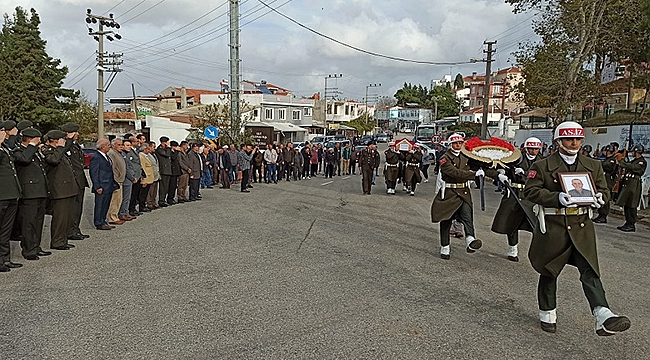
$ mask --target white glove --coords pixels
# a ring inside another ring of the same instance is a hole
[[[497,172],[499,174],[505,175],[505,170],[503,169],[498,169]]]
[[[508,182],[509,184],[509,180],[507,176],[503,174],[498,174],[498,179],[503,183],[504,183]]]
[[[485,176],[485,171],[484,173],[483,169],[480,169],[475,172],[475,176],[479,177],[484,176]]]
[[[591,206],[598,209],[602,207],[605,203],[605,202],[603,199],[603,194],[599,192],[594,195],[594,202]]]
[[[577,207],[577,204],[574,204],[573,201],[572,197],[569,194],[561,192],[560,194],[559,192],[559,201],[562,206],[567,207]]]
[[[521,168],[517,167],[516,169],[515,167],[515,175],[521,175],[525,174],[525,171]]]

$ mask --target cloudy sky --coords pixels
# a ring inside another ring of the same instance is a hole
[[[228,0],[197,1],[186,0],[1,0],[0,12],[12,14],[16,6],[36,9],[42,20],[41,31],[50,56],[61,59],[70,71],[64,86],[79,89],[91,99],[96,99],[97,78],[95,59],[97,43],[88,33],[85,17],[87,7],[98,15],[112,13],[120,24],[121,41],[105,42],[105,51],[123,53],[123,72],[119,73],[107,91],[106,97],[131,96],[131,83],[139,95],[155,94],[168,86],[186,87],[217,90],[221,79],[228,79],[229,40],[228,29]],[[262,0],[287,16],[323,34],[368,51],[404,58],[434,62],[465,62],[472,58],[483,58],[483,40],[498,40],[494,68],[508,67],[519,42],[534,39],[530,14],[513,14],[511,8],[502,0]],[[366,85],[381,83],[381,88],[370,89],[370,94],[392,96],[405,81],[425,85],[448,74],[470,75],[474,71],[484,73],[485,63],[439,66],[399,62],[371,56],[349,49],[306,30],[273,12],[256,0],[241,0],[240,10],[242,74],[244,79],[255,81],[266,80],[270,83],[288,88],[301,96],[323,91],[325,75],[343,73],[343,78],[328,81],[328,87],[338,87],[342,98],[364,100]]]

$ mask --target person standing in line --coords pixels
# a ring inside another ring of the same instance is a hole
[[[263,172],[264,154],[260,151],[259,146],[255,146],[256,151],[252,163],[253,166],[252,177],[254,183],[261,183],[263,178]]]
[[[79,191],[75,198],[74,206],[72,210],[72,222],[67,235],[69,240],[82,240],[91,236],[82,233],[80,229],[80,225],[83,209],[85,190],[90,186],[84,171],[85,156],[83,150],[78,142],[79,136],[79,125],[75,123],[65,123],[60,129],[67,133],[66,141],[71,143],[69,149],[66,153],[72,165],[77,185]]]
[[[212,171],[210,157],[210,149],[205,145],[200,153],[201,161],[202,159],[203,172],[200,179],[200,188],[202,189],[206,188],[211,189],[213,188],[212,183]]]
[[[302,173],[304,178],[311,179],[310,173],[311,153],[311,145],[307,141],[304,146],[301,150],[301,154],[303,158],[303,164]]]
[[[350,161],[351,149],[349,141],[345,144],[345,146],[342,150],[341,156],[342,162],[341,166],[343,169],[343,174],[346,175],[350,175]]]
[[[132,163],[129,159],[129,155],[131,150],[131,141],[127,139],[123,141],[123,147],[121,152],[125,165],[125,177],[122,186],[122,202],[118,212],[118,219],[124,221],[130,221],[136,218],[136,217],[129,215],[129,209],[132,191],[135,182],[137,182],[135,170]]]
[[[335,171],[337,176],[341,176],[341,159],[342,155],[341,150],[341,146],[339,142],[336,142],[334,148],[335,169]]]
[[[147,158],[149,159],[152,165],[154,176],[153,183],[149,186],[149,190],[147,196],[147,207],[151,210],[155,210],[161,208],[158,204],[159,201],[156,201],[159,193],[159,184],[161,179],[159,163],[158,158],[155,154],[156,148],[155,142],[151,141],[147,145],[152,148],[146,153]]]
[[[253,156],[254,156],[255,150],[252,150],[250,145],[246,145],[240,152],[238,156],[239,165],[242,172],[241,190],[239,191],[248,193],[249,192],[248,188],[253,186],[249,186],[248,182],[248,178],[250,173],[249,171],[251,167],[250,163]]]
[[[40,256],[49,256],[52,252],[46,252],[41,248],[41,244],[48,192],[47,185],[47,177],[38,147],[40,143],[41,135],[39,130],[32,128],[27,128],[22,131],[22,142],[14,151],[16,170],[22,190],[22,196],[19,202],[18,211],[21,227],[20,232],[22,236],[20,243],[23,257],[27,260],[38,260]],[[11,184],[3,180],[2,184]]]
[[[361,151],[359,158],[359,163],[360,171],[362,175],[362,187],[364,195],[371,195],[372,180],[373,174],[377,161],[376,157],[376,153],[369,145]]]
[[[141,180],[143,176],[143,170],[140,161],[140,157],[137,150],[140,148],[140,142],[136,136],[130,136],[129,139],[131,143],[131,149],[126,155],[126,161],[130,162],[135,174],[136,178],[133,184],[131,192],[131,198],[129,202],[128,214],[132,217],[136,217],[143,214],[137,211],[136,207],[139,203],[140,193],[142,187]]]
[[[178,186],[178,182],[179,178],[182,173],[180,166],[180,162],[179,158],[180,148],[179,143],[175,141],[170,141],[170,154],[171,172],[170,183],[166,201],[167,204],[172,205],[179,203],[174,199],[176,195]]]
[[[230,161],[230,157],[228,153],[228,146],[224,145],[218,152],[218,166],[220,170],[221,184],[220,188],[225,189],[230,189],[230,172],[231,166]]]
[[[333,148],[329,148],[325,153],[324,157],[325,165],[325,178],[332,178],[334,174],[335,164],[335,155],[334,150]]]
[[[142,177],[140,181],[141,185],[141,189],[139,194],[138,203],[138,208],[140,213],[150,212],[152,209],[148,207],[148,200],[150,189],[154,182],[155,175],[154,174],[154,168],[151,160],[150,153],[152,148],[151,146],[143,147],[139,154],[140,162],[142,169]]]
[[[155,152],[155,156],[157,157],[158,161],[160,177],[159,185],[158,206],[163,207],[169,206],[167,205],[166,198],[169,192],[172,173],[171,170],[171,150],[169,146],[169,138],[163,135],[160,139],[160,144]]]
[[[319,143],[317,147],[318,159],[318,174],[321,174],[323,171],[323,163],[325,152],[323,148],[322,144]]]
[[[202,199],[199,196],[200,179],[202,175],[203,171],[203,163],[201,159],[200,152],[200,147],[198,143],[193,143],[191,149],[191,150],[188,154],[188,161],[190,169],[191,169],[189,183],[189,201],[197,201]]]
[[[304,166],[304,159],[301,151],[300,151],[296,148],[294,148],[294,163],[293,176],[294,180],[301,180],[303,179],[303,175],[302,171]]]
[[[18,268],[23,266],[19,263],[15,263],[11,261],[11,253],[10,238],[18,208],[18,202],[21,196],[21,189],[16,171],[12,152],[9,149],[6,142],[7,134],[4,123],[0,121],[0,182],[3,186],[0,186],[0,272],[8,272],[13,268]]]
[[[316,177],[318,173],[318,167],[319,157],[318,150],[316,146],[313,146],[310,150],[310,157],[309,161],[311,169],[310,168],[311,172],[310,177]]]
[[[632,148],[633,158],[630,162],[626,162],[622,156],[617,165],[624,169],[625,173],[621,182],[621,189],[616,203],[623,208],[625,217],[625,224],[616,228],[625,232],[636,232],[635,224],[638,220],[637,210],[642,194],[642,185],[641,178],[645,172],[647,165],[647,161],[642,155],[645,149],[642,145],[636,145]]]
[[[212,166],[213,173],[212,175],[213,181],[212,185],[213,187],[219,184],[220,172],[218,165],[218,151],[217,146],[216,144],[211,142],[209,146],[210,148],[211,156],[210,158],[212,162],[211,164]]]
[[[537,292],[541,330],[555,334],[557,327],[557,278],[567,264],[577,267],[584,292],[595,320],[595,332],[600,336],[609,336],[629,329],[631,322],[627,317],[616,315],[610,310],[602,283],[598,260],[595,228],[590,218],[590,208],[597,208],[605,204],[609,199],[609,193],[602,166],[599,161],[580,155],[579,151],[584,138],[584,130],[580,124],[570,121],[566,121],[555,127],[554,140],[558,147],[558,152],[532,164],[529,170],[524,190],[524,198],[535,204],[540,222],[534,231],[528,256],[532,266],[539,274],[539,279]],[[589,172],[596,187],[591,205],[576,205],[571,196],[562,189],[558,173]]]
[[[264,159],[267,164],[267,168],[266,172],[267,176],[267,183],[272,183],[277,184],[277,164],[278,154],[274,148],[272,144],[268,144],[265,152],[264,153]]]
[[[181,170],[181,174],[178,181],[177,196],[179,203],[183,203],[187,201],[187,190],[189,183],[189,173],[191,170],[189,167],[188,161],[189,161],[187,152],[189,147],[188,141],[181,141],[180,146],[178,153],[178,160],[179,166]]]
[[[231,166],[230,171],[230,177],[231,183],[236,183],[238,180],[237,166],[238,162],[238,158],[236,149],[234,144],[230,144],[229,149],[228,155],[230,156],[230,162]]]
[[[351,148],[350,155],[350,162],[348,168],[348,174],[356,175],[356,169],[359,152],[355,148]]]
[[[99,139],[96,144],[97,151],[93,155],[90,162],[89,172],[92,184],[92,192],[95,194],[93,220],[96,229],[101,230],[110,230],[113,228],[107,224],[107,216],[113,192],[117,187],[115,183],[111,161],[107,154],[110,149],[110,142],[106,139]]]
[[[59,130],[51,130],[46,135],[48,139],[47,145],[43,151],[44,161],[46,165],[46,171],[50,202],[52,210],[51,231],[51,244],[49,248],[59,250],[67,250],[76,246],[68,243],[67,235],[72,222],[72,215],[70,211],[74,206],[75,198],[79,191],[70,159],[66,155],[73,143],[65,140],[68,138],[74,138],[74,133],[68,134]]]
[[[125,221],[119,219],[118,213],[122,203],[123,193],[123,184],[126,177],[126,164],[121,154],[123,148],[123,144],[122,140],[116,138],[111,141],[111,148],[107,154],[111,162],[115,181],[118,185],[113,191],[108,213],[108,221],[110,225],[122,225]]]

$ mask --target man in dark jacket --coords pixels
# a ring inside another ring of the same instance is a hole
[[[22,197],[19,203],[18,212],[19,223],[21,224],[21,245],[23,257],[28,260],[38,260],[40,256],[49,256],[52,252],[45,252],[41,247],[42,234],[48,194],[46,174],[38,148],[40,143],[41,133],[37,129],[29,128],[22,131],[22,143],[18,145],[14,151],[15,163],[18,176],[22,189]]]
[[[130,153],[132,149],[132,145],[131,140],[125,139],[123,142],[123,147],[121,154],[125,162],[126,170],[125,178],[122,184],[122,203],[118,213],[118,219],[125,221],[129,221],[134,219],[137,217],[129,215],[129,210],[132,192],[136,182],[137,182],[136,171],[133,166],[133,163],[130,158]]]
[[[189,161],[187,152],[189,148],[189,143],[186,141],[182,141],[178,150],[177,156],[179,165],[181,172],[178,182],[177,189],[178,203],[184,203],[188,199],[186,195],[189,183],[189,171],[191,171],[189,167]]]
[[[218,166],[220,170],[221,185],[220,188],[229,189],[231,184],[230,177],[230,170],[232,167],[230,160],[230,156],[228,150],[228,146],[224,145],[218,152]]]
[[[112,227],[107,224],[107,216],[112,196],[113,191],[119,187],[115,182],[111,161],[107,154],[110,149],[110,142],[106,139],[99,139],[96,144],[97,152],[94,153],[90,161],[89,171],[92,183],[92,191],[95,195],[94,208],[94,225],[99,230],[110,230]]]
[[[188,166],[190,170],[189,175],[189,201],[195,201],[200,200],[199,193],[200,180],[203,172],[203,168],[201,158],[199,153],[200,145],[197,143],[193,143],[191,150],[188,154]]]
[[[10,245],[10,238],[18,207],[18,201],[21,196],[21,189],[14,164],[14,159],[12,153],[6,146],[6,139],[7,135],[4,123],[0,122],[0,185],[0,218],[0,272],[8,272],[12,268],[17,268],[23,265],[11,262]]]
[[[82,234],[79,226],[80,224],[83,208],[85,189],[90,186],[85,174],[84,169],[85,158],[83,150],[78,142],[79,134],[78,135],[79,125],[72,123],[66,123],[60,129],[67,133],[66,143],[71,143],[66,155],[69,159],[72,166],[77,186],[79,190],[78,194],[74,197],[74,206],[71,212],[71,224],[67,235],[69,240],[82,240],[91,236]]]
[[[159,167],[160,175],[158,205],[162,207],[168,206],[166,200],[169,190],[172,176],[171,163],[171,150],[169,146],[169,138],[163,135],[160,139],[160,144],[156,150],[155,153],[159,163]]]
[[[131,165],[135,174],[135,179],[131,191],[131,198],[129,202],[128,214],[132,217],[141,215],[142,214],[135,209],[138,204],[140,196],[140,191],[142,188],[143,169],[141,164],[139,155],[137,150],[140,146],[140,142],[136,136],[130,136],[129,138],[131,145],[131,149],[125,156],[125,160],[131,163]]]
[[[170,141],[171,149],[171,173],[170,184],[167,196],[167,202],[170,206],[177,203],[174,199],[177,190],[178,184],[178,179],[182,173],[180,165],[180,161],[179,156],[180,148],[179,143],[175,141]]]
[[[59,130],[51,130],[46,135],[48,138],[47,144],[43,150],[43,153],[48,182],[49,197],[52,210],[51,233],[51,241],[50,248],[58,250],[68,250],[75,246],[68,243],[68,231],[73,221],[70,209],[74,209],[75,198],[80,191],[75,176],[71,161],[66,155],[72,146],[72,142],[67,140],[74,137],[74,133],[68,134]]]

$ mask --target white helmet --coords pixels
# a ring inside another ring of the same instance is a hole
[[[463,136],[457,133],[453,133],[448,139],[449,144],[450,143],[459,142],[464,142],[464,140]]]
[[[528,137],[530,138],[526,139],[524,147],[527,148],[537,149],[541,149],[543,146],[541,140],[535,137]]]
[[[584,138],[584,131],[583,127],[579,124],[575,122],[571,121],[565,121],[556,127],[554,134],[554,139],[567,138]]]

